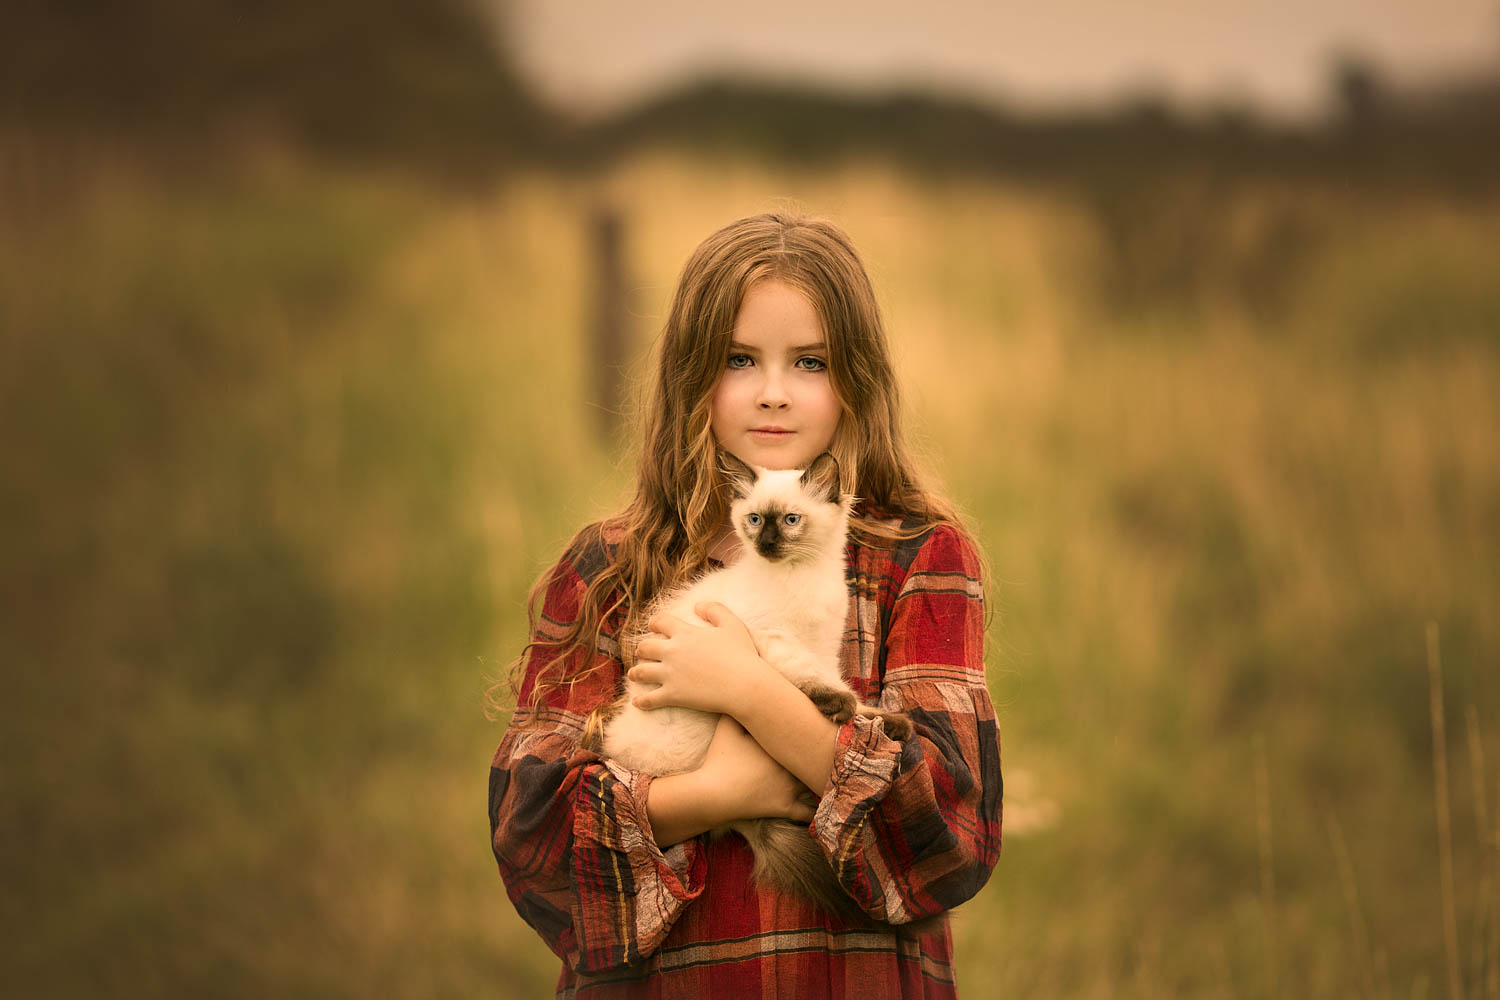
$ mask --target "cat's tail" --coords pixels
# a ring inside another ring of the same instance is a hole
[[[754,854],[753,878],[758,884],[788,895],[804,898],[824,909],[859,924],[870,924],[872,919],[861,910],[839,884],[827,859],[804,825],[787,820],[769,818],[737,822],[730,825],[747,840]]]

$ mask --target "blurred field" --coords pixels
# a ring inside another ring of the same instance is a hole
[[[4,653],[13,681],[4,712],[4,975],[14,995],[549,996],[557,963],[506,902],[486,841],[485,766],[504,724],[483,718],[482,693],[524,641],[524,592],[577,526],[621,500],[633,456],[594,439],[582,334],[592,310],[584,227],[597,204],[624,212],[636,354],[644,358],[683,259],[700,238],[730,218],[788,204],[838,219],[870,262],[896,347],[914,433],[985,542],[993,570],[990,674],[1003,732],[1008,840],[992,883],[953,918],[965,997],[1409,997],[1447,992],[1425,628],[1440,634],[1461,973],[1470,996],[1500,997],[1500,685],[1500,199],[1329,181],[1238,180],[1205,172],[1135,178],[1104,196],[1057,186],[929,177],[867,161],[797,169],[723,156],[641,152],[591,174],[518,173],[455,191],[401,172],[330,167],[268,147],[230,171],[174,172],[103,154],[60,171],[48,148],[8,143],[0,217],[0,399],[8,453],[0,489]]]

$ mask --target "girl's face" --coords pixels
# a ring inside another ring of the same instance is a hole
[[[827,365],[828,354],[821,324],[813,304],[802,291],[782,281],[767,278],[747,290],[735,320],[729,361],[715,388],[711,404],[711,429],[718,445],[750,465],[773,469],[803,469],[831,445],[842,409],[831,383]]]

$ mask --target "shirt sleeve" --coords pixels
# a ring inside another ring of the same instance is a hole
[[[624,768],[578,746],[588,712],[616,696],[622,672],[617,645],[604,633],[596,648],[574,647],[561,664],[554,647],[532,647],[519,700],[524,705],[542,673],[577,677],[584,665],[598,667],[575,684],[561,683],[533,710],[519,709],[498,746],[490,770],[489,812],[494,853],[511,902],[554,952],[578,973],[594,974],[636,963],[656,950],[683,909],[704,890],[706,865],[696,838],[662,851],[657,847],[645,810],[651,777]],[[533,638],[557,638],[577,616],[585,585],[566,557],[551,576]]]
[[[914,724],[914,735],[902,743],[889,738],[880,719],[857,715],[839,728],[832,777],[814,819],[813,831],[846,891],[871,918],[898,925],[936,915],[971,898],[987,881],[1000,853],[1002,788],[998,727],[985,679],[983,593],[978,558],[971,545],[954,529],[941,525],[926,536],[898,588],[884,642],[885,662],[881,707],[906,713]]]

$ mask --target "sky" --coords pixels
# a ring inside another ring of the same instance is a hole
[[[1043,111],[1102,106],[1156,93],[1187,109],[1246,102],[1271,118],[1313,119],[1327,109],[1329,68],[1338,52],[1356,52],[1372,60],[1396,82],[1420,83],[1489,68],[1500,73],[1500,0],[1049,0],[1043,3],[987,3],[970,0],[758,0],[751,4],[716,4],[709,0],[485,0],[500,18],[521,71],[548,100],[579,114],[610,112],[705,75],[749,74],[756,77],[800,80],[854,90],[912,85],[974,95],[1015,109]]]

